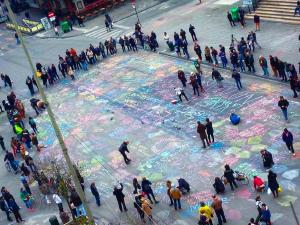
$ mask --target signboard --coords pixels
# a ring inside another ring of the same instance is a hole
[[[56,18],[54,12],[49,12],[48,14],[48,18],[49,18],[51,22],[55,21]]]
[[[41,22],[45,29],[46,30],[50,30],[52,27],[47,17],[45,17],[41,19]]]

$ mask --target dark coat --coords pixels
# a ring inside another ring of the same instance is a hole
[[[217,179],[219,180],[216,180],[214,184],[213,185],[213,186],[215,189],[217,193],[224,193],[225,191],[225,187],[222,181],[220,180],[222,179]]]
[[[150,193],[153,192],[151,186],[152,183],[148,180],[142,180],[141,184],[142,188],[142,191],[146,193]]]
[[[234,179],[234,172],[231,168],[230,170],[225,170],[224,173],[224,177],[230,182],[234,181],[235,177]]]
[[[82,202],[78,194],[76,193],[78,192],[73,191],[70,196],[70,202],[74,204],[75,207],[77,207],[81,205],[82,203]]]
[[[99,198],[99,193],[96,187],[96,186],[91,185],[90,187],[91,191],[91,192],[95,197],[98,196]]]
[[[122,153],[128,152],[129,154],[129,151],[127,147],[127,144],[125,143],[121,143],[123,144],[119,147],[119,151]]]
[[[289,130],[287,133],[283,132],[282,134],[282,138],[285,143],[288,144],[292,144],[293,142],[293,136],[291,132]]]
[[[123,189],[123,184],[119,184],[121,185],[121,188],[116,188],[115,186],[113,193],[114,196],[115,194],[117,201],[122,201],[123,200],[125,196],[122,191]]]
[[[198,124],[197,131],[197,133],[199,133],[201,139],[203,139],[207,138],[206,130],[206,126],[203,124]]]
[[[210,121],[206,123],[206,128],[207,134],[213,134],[214,132],[212,124],[212,122]]]
[[[281,100],[279,100],[278,105],[281,109],[284,109],[288,107],[289,106],[289,102],[285,99]]]
[[[276,173],[272,173],[268,175],[268,185],[271,190],[272,191],[276,191],[279,187],[279,185],[277,181],[277,177]]]

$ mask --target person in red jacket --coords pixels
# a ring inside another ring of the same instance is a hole
[[[254,178],[253,181],[254,189],[258,191],[258,192],[262,192],[264,190],[265,186],[264,182],[260,177],[256,176],[252,177]]]

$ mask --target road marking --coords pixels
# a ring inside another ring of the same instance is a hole
[[[117,24],[113,24],[113,27],[115,27],[127,30],[131,28],[130,27]]]
[[[99,28],[99,26],[94,26],[94,27],[89,29],[83,28],[79,27],[81,28],[73,27],[74,30],[80,31],[84,33],[87,33],[91,31],[95,30]]]

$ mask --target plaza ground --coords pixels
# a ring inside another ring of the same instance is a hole
[[[148,177],[153,183],[153,190],[161,202],[154,207],[154,217],[159,224],[196,224],[198,216],[197,210],[201,200],[209,203],[214,192],[212,185],[215,176],[222,176],[224,164],[228,163],[235,169],[247,174],[249,178],[256,174],[266,179],[267,173],[263,167],[259,151],[265,147],[273,153],[275,164],[273,170],[278,173],[279,181],[284,191],[278,199],[274,200],[266,193],[262,195],[263,200],[270,206],[275,224],[289,223],[295,224],[289,205],[289,201],[293,202],[296,209],[299,205],[299,180],[299,140],[299,103],[288,97],[291,104],[289,111],[290,120],[287,124],[283,119],[281,112],[277,105],[278,95],[291,96],[289,89],[281,84],[263,80],[255,81],[251,76],[242,76],[242,82],[244,87],[243,91],[238,91],[230,74],[222,70],[225,80],[223,89],[218,89],[215,82],[210,78],[211,68],[204,68],[204,82],[205,93],[197,97],[193,95],[191,87],[186,87],[186,92],[191,101],[174,105],[170,102],[177,98],[173,89],[181,85],[176,76],[177,69],[183,69],[187,74],[193,70],[192,63],[146,52],[122,54],[109,58],[86,73],[81,72],[76,75],[76,81],[64,80],[62,84],[48,90],[49,100],[58,120],[73,160],[85,166],[86,188],[94,180],[102,198],[102,206],[97,208],[88,189],[87,196],[96,217],[102,218],[115,224],[121,221],[129,225],[131,220],[138,221],[137,213],[133,206],[133,199],[131,183],[133,177]],[[245,224],[256,212],[254,199],[256,195],[251,184],[247,186],[240,185],[235,192],[230,191],[228,186],[226,194],[222,196],[226,215],[230,224]],[[183,177],[191,183],[192,193],[183,197],[182,201],[183,211],[176,212],[169,206],[164,182],[168,179],[176,181],[176,177]],[[42,160],[51,157],[61,157],[59,148],[47,114],[45,113],[36,118],[40,132],[38,136],[41,142],[48,146],[39,156]],[[202,149],[200,140],[196,132],[196,121],[203,121],[208,117],[214,122],[216,141],[210,148]],[[125,184],[126,202],[129,209],[127,214],[118,212],[116,200],[112,195],[112,186],[118,180]],[[281,132],[287,126],[295,135],[296,158],[291,157],[281,139]],[[132,163],[127,167],[117,149],[123,140],[130,140],[129,150]],[[231,112],[241,114],[242,122],[237,126],[233,126],[228,119]],[[35,115],[28,105],[28,115]]]

